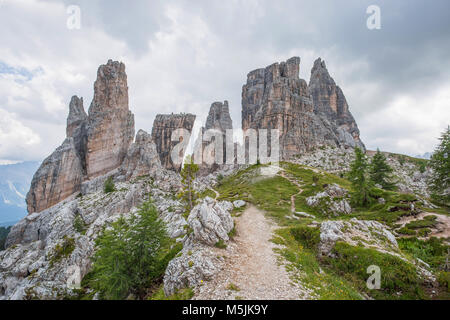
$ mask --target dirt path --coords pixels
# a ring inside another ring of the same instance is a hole
[[[291,211],[293,214],[296,212],[295,203],[295,197],[303,192],[302,185],[296,180],[288,176],[285,172],[286,171],[282,171],[278,174],[282,177],[288,180],[295,185],[296,185],[299,191],[299,192],[291,196]]]
[[[255,207],[251,206],[244,211],[239,217],[235,218],[237,234],[226,249],[217,249],[217,254],[225,256],[225,268],[212,280],[199,287],[193,299],[266,299],[275,300],[282,299],[289,300],[310,298],[308,292],[298,284],[292,282],[288,273],[282,263],[282,259],[272,250],[278,246],[270,241],[276,226],[273,222],[266,218],[262,212]]]
[[[406,216],[401,218],[397,223],[398,227],[403,227],[408,223],[418,220],[422,220],[425,216],[433,215],[437,217],[437,223],[435,227],[431,227],[431,233],[426,237],[428,238],[432,237],[443,238],[450,238],[450,216],[435,213],[431,212],[422,212],[415,216]]]

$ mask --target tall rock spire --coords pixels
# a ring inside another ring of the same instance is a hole
[[[355,120],[350,112],[346,99],[340,87],[336,85],[335,81],[330,75],[323,60],[319,57],[314,63],[311,74],[309,86],[309,91],[313,99],[314,112],[319,115],[334,123],[336,127],[334,130],[339,137],[341,144],[347,145],[353,147],[357,146],[364,149],[364,146],[360,139],[360,133]]]
[[[125,72],[125,65],[120,62],[109,60],[107,64],[99,67],[97,74],[97,79],[94,85],[94,97],[89,109],[87,136],[86,170],[88,178],[92,178],[103,174],[120,166],[134,137],[134,117],[129,109],[128,102],[128,95],[127,76]]]
[[[96,81],[94,85],[94,97],[89,110],[89,115],[84,111],[83,99],[73,95],[70,102],[66,131],[67,137],[61,146],[45,159],[33,177],[26,200],[29,213],[39,212],[54,205],[80,190],[83,181],[103,174],[117,168],[121,165],[134,138],[134,118],[128,107],[128,90],[124,64],[109,60],[107,64],[99,67]]]

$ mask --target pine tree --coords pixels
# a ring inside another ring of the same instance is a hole
[[[196,200],[197,195],[193,187],[193,182],[199,169],[198,165],[194,163],[192,157],[188,156],[180,173],[182,179],[182,183],[183,187],[181,193],[180,191],[179,197],[185,201],[189,210],[192,210]]]
[[[368,167],[368,161],[366,156],[360,148],[355,148],[355,160],[351,163],[350,167],[350,171],[348,175],[349,179],[352,183],[353,189],[352,196],[352,200],[356,205],[361,206],[365,206],[369,204],[371,200],[369,192],[371,187],[371,182],[366,178]]]
[[[101,293],[101,297],[105,299],[125,299],[129,293],[134,293],[141,297],[145,294],[145,290],[150,286],[152,281],[158,277],[164,272],[169,242],[164,222],[159,218],[157,209],[151,201],[146,201],[139,209],[137,213],[128,219],[121,217],[102,233],[96,240],[96,252],[93,258],[93,265],[88,285]]]
[[[433,170],[429,180],[429,189],[431,192],[432,198],[437,201],[450,206],[450,126],[448,126],[446,130],[439,139],[441,141],[439,145],[435,150],[430,160],[429,167]]]
[[[393,190],[395,187],[395,183],[391,182],[392,178],[391,175],[393,170],[388,164],[384,155],[378,148],[376,153],[373,157],[371,162],[369,171],[371,182],[374,184],[379,184],[384,189],[389,190]]]

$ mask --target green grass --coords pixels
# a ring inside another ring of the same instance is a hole
[[[433,215],[430,215],[425,217],[421,220],[416,220],[412,221],[405,225],[406,228],[413,229],[417,229],[433,227],[435,226],[437,222],[436,221],[437,217]]]
[[[160,286],[160,287],[155,293],[148,297],[148,300],[189,300],[193,297],[194,293],[193,289],[191,288],[187,288],[178,290],[177,292],[170,296],[166,296],[164,292],[163,285]]]
[[[390,254],[380,252],[376,250],[368,248],[356,247],[343,242],[337,242],[332,251],[338,258],[326,258],[325,263],[356,285],[359,290],[365,292],[372,297],[376,299],[423,299],[424,297],[421,286],[421,281],[418,276],[414,265]],[[369,290],[365,284],[369,276],[366,269],[372,265],[380,267],[381,271],[381,288],[378,290]]]
[[[223,249],[227,248],[227,244],[221,239],[217,242],[216,242],[214,246],[218,248]]]
[[[275,250],[289,262],[287,269],[297,275],[294,280],[299,281],[307,288],[311,290],[318,299],[329,300],[360,300],[362,297],[353,286],[353,285],[344,278],[321,266],[317,258],[316,251],[308,248],[294,238],[296,231],[292,232],[292,228],[285,228],[276,230],[276,235],[272,242],[286,246],[282,249]],[[313,243],[308,240],[307,243]],[[314,235],[314,232],[309,233]]]
[[[335,183],[351,192],[353,188],[348,180],[322,171],[316,172],[309,167],[283,162],[279,165],[285,170],[285,174],[289,176],[289,180],[280,176],[265,178],[259,177],[259,165],[251,166],[223,179],[217,189],[220,194],[220,199],[232,201],[242,199],[256,206],[275,220],[282,229],[277,230],[273,241],[286,247],[275,250],[289,262],[288,268],[297,274],[296,279],[312,291],[320,299],[362,299],[361,293],[363,292],[376,299],[419,299],[424,298],[421,281],[418,277],[414,265],[394,256],[371,249],[351,246],[343,243],[336,246],[334,252],[340,259],[318,258],[317,249],[320,234],[318,229],[306,226],[313,220],[309,218],[289,219],[285,217],[291,215],[291,196],[295,195],[295,210],[313,214],[318,222],[330,219],[319,208],[306,205],[306,198],[324,190],[327,185]],[[384,198],[386,203],[376,201],[366,208],[355,208],[352,214],[340,216],[339,219],[346,220],[353,218],[378,221],[393,227],[401,217],[417,214],[411,211],[411,202],[415,208],[420,208],[420,201],[413,195],[373,188],[370,193],[375,199]],[[369,265],[378,265],[382,270],[382,281],[381,290],[368,290],[365,282],[370,275],[366,272]],[[404,227],[404,231],[416,235],[416,230],[425,234],[435,221],[431,217]],[[428,261],[443,258],[435,251],[429,251]],[[411,254],[411,250],[401,246],[401,250],[411,257],[419,253]],[[296,181],[304,191],[298,195],[299,187],[290,181]],[[400,239],[399,243],[407,240]]]
[[[70,256],[75,248],[75,242],[74,238],[68,237],[66,234],[63,238],[62,242],[58,243],[53,249],[53,250],[50,255],[49,259],[50,263],[50,266],[52,266],[56,263]]]
[[[430,265],[433,270],[438,270],[444,266],[445,260],[447,255],[447,251],[450,247],[450,246],[445,244],[444,240],[437,238],[433,237],[427,240],[422,240],[415,238],[404,238],[398,239],[399,248],[404,252],[410,254],[413,258],[418,258]]]

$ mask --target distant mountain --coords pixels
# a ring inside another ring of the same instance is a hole
[[[421,155],[417,155],[414,157],[419,158],[426,159],[430,160],[432,155],[432,152],[427,152]]]
[[[22,162],[22,163],[6,165],[0,165],[0,224],[12,224],[24,217],[27,213],[25,199],[25,197],[30,187],[31,179],[39,166],[40,162]]]

